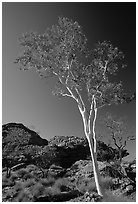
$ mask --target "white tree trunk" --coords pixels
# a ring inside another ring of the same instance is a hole
[[[88,135],[87,138],[89,145],[91,155],[93,167],[94,176],[95,180],[96,188],[99,195],[104,196],[104,192],[102,188],[100,179],[100,175],[99,171],[98,166],[96,155],[94,151],[94,141],[91,135]]]
[[[74,96],[70,90],[69,88],[69,90],[71,93],[73,98],[77,101],[79,110],[82,116],[84,128],[84,132],[86,137],[88,141],[89,146],[92,160],[93,165],[93,169],[96,186],[97,191],[99,195],[103,197],[105,194],[104,195],[104,190],[101,185],[100,179],[100,175],[98,167],[96,151],[96,145],[95,128],[95,124],[97,115],[97,111],[96,102],[94,95],[93,94],[92,99],[91,106],[89,115],[87,118],[87,111],[85,107],[84,103],[78,91],[79,90],[76,90],[79,97],[79,98],[74,97]],[[92,128],[92,132],[91,130]]]
[[[102,196],[103,198],[104,194],[104,190],[101,185],[100,175],[98,167],[97,158],[96,144],[95,129],[95,125],[97,114],[97,109],[95,105],[96,105],[95,99],[94,101],[94,106],[92,103],[91,108],[91,109],[89,117],[89,120],[87,120],[86,115],[86,113],[82,112],[81,113],[83,119],[84,129],[85,134],[88,141],[89,146],[92,160],[94,176],[95,180],[96,187],[98,194]],[[92,128],[92,132],[91,130]]]

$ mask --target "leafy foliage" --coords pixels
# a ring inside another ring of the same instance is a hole
[[[92,100],[92,96],[95,96],[97,103],[97,107],[101,107],[104,105],[114,103],[118,103],[126,101],[131,101],[135,96],[128,97],[127,94],[124,94],[121,82],[117,83],[117,82],[114,83],[109,80],[109,76],[117,74],[119,68],[123,68],[126,66],[122,62],[124,55],[118,48],[113,46],[110,41],[98,42],[92,50],[88,49],[87,39],[83,32],[82,28],[78,23],[68,19],[69,18],[61,17],[58,20],[58,24],[46,29],[46,31],[42,34],[38,34],[33,32],[24,34],[20,39],[20,43],[23,49],[23,54],[17,58],[15,62],[20,64],[22,69],[27,70],[31,68],[35,69],[41,76],[46,77],[50,77],[57,76],[58,80],[54,93],[55,95],[64,96],[72,96],[68,93],[69,89],[73,92],[74,90],[79,91],[83,89],[87,90],[88,98],[91,103]]]

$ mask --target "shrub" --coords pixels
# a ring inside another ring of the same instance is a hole
[[[33,187],[31,192],[33,196],[34,197],[38,198],[39,196],[43,195],[45,190],[45,186],[44,186],[39,182],[40,183],[36,183]]]
[[[18,175],[15,173],[13,173],[10,178],[12,182],[13,180],[13,182],[18,179]]]
[[[102,177],[101,180],[102,185],[104,189],[113,189],[114,185],[114,183],[112,177]]]
[[[23,177],[24,180],[30,179],[35,177],[30,173],[27,172]]]
[[[29,191],[23,189],[17,196],[13,201],[16,202],[31,202],[32,200],[32,196]]]
[[[31,179],[33,178],[29,179],[23,183],[23,186],[28,188],[29,187],[30,187],[36,184],[36,183],[35,179]]]
[[[2,181],[2,188],[3,188],[10,186],[8,187],[13,186],[15,185],[15,182],[11,180],[9,179],[11,178],[6,178],[6,176],[3,176]]]
[[[27,166],[26,169],[28,172],[37,171],[39,168],[33,164],[31,164]]]
[[[52,188],[48,189],[48,187],[45,191],[45,195],[46,193],[50,193],[48,194],[52,196],[55,195],[62,193],[61,192],[60,188],[59,188],[55,185],[53,185]],[[49,192],[49,190],[50,190],[50,191]]]
[[[55,179],[51,177],[48,178],[42,179],[41,178],[40,182],[43,186],[47,187],[51,186],[55,183]]]
[[[97,192],[95,183],[94,178],[92,180],[88,179],[85,179],[78,187],[78,188],[82,193],[89,192],[89,193],[93,192]],[[114,183],[111,177],[101,177],[101,184],[103,188],[107,190],[108,189],[113,189],[114,185]]]
[[[103,202],[136,202],[134,200],[130,199],[127,197],[121,194],[119,195],[114,195],[112,191],[111,190],[107,190],[106,193],[105,199],[104,197],[102,201]]]
[[[17,182],[16,183],[14,187],[15,191],[20,192],[22,189],[23,191],[23,183],[19,181]]]
[[[62,192],[65,191],[69,191],[71,186],[71,184],[67,179],[63,178],[60,178],[56,180],[53,186],[53,188],[58,189],[60,189],[58,190]]]
[[[30,179],[36,177],[31,173],[29,172],[25,169],[21,169],[17,172],[17,176],[20,178],[25,180]]]
[[[80,183],[79,183],[77,187],[78,187],[79,191],[83,193],[88,192],[96,192],[96,188],[94,179],[93,177],[90,181],[90,179],[86,179],[84,180]]]
[[[18,171],[17,172],[18,177],[23,178],[25,174],[26,175],[28,173],[27,170],[23,169],[21,169]]]

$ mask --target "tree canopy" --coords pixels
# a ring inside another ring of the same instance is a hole
[[[122,62],[124,55],[118,48],[113,46],[109,41],[100,42],[96,43],[94,49],[89,49],[88,42],[86,36],[85,36],[81,27],[78,23],[68,19],[64,17],[58,19],[58,24],[46,29],[46,30],[43,34],[39,34],[32,32],[24,34],[20,39],[20,43],[23,48],[23,52],[20,57],[16,58],[16,63],[19,63],[21,65],[21,69],[27,70],[31,68],[35,69],[44,78],[57,76],[58,80],[53,94],[60,96],[67,96],[75,98],[82,102],[79,93],[81,91],[84,89],[86,90],[88,98],[91,104],[92,96],[94,96],[97,102],[97,107],[102,107],[103,105],[115,103],[122,102],[126,101],[126,99],[131,100],[134,96],[128,98],[126,94],[124,94],[122,86],[122,82],[111,82],[109,79],[111,75],[115,75],[119,68],[124,68],[125,66]],[[81,108],[84,104],[82,103]]]

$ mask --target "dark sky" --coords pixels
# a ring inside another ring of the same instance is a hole
[[[2,38],[3,70],[2,74],[3,80],[3,96],[2,104],[3,116],[2,120],[3,124],[10,122],[20,122],[27,126],[40,132],[41,137],[48,139],[55,135],[67,135],[84,136],[81,117],[76,104],[73,100],[68,98],[60,100],[52,95],[51,91],[54,86],[54,81],[48,80],[49,81],[41,80],[36,73],[31,71],[27,72],[19,71],[18,66],[13,63],[20,53],[18,39],[24,32],[35,31],[43,33],[47,27],[56,24],[59,16],[64,16],[76,21],[81,25],[91,47],[98,41],[109,40],[125,54],[125,62],[129,66],[124,70],[119,73],[118,79],[123,81],[124,87],[127,91],[134,92],[136,85],[136,3],[95,3],[91,2],[87,3],[82,2],[78,3],[73,2],[69,3],[50,3],[46,2],[42,3],[22,3],[4,2],[2,7]],[[107,112],[107,111],[114,114],[118,117],[125,117],[127,122],[127,127],[135,133],[135,122],[136,114],[135,101],[129,104],[106,107],[99,111],[98,116],[99,117]],[[131,154],[130,158],[135,157],[135,142],[131,142],[127,147]],[[97,122],[97,132],[103,132],[102,128]]]

